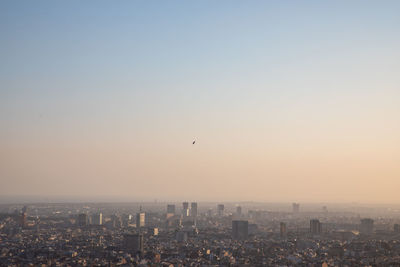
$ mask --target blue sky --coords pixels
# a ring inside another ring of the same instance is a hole
[[[66,177],[45,169],[46,156],[39,163],[36,153],[47,155],[50,149],[59,160],[60,168],[65,154],[59,144],[64,143],[89,152],[80,162],[85,166],[69,175],[94,181],[97,174],[85,161],[103,162],[93,155],[101,152],[85,147],[93,141],[101,151],[118,155],[126,143],[136,147],[155,142],[159,147],[150,145],[141,148],[148,159],[133,151],[126,156],[161,165],[174,188],[183,174],[189,176],[189,184],[197,182],[203,172],[193,167],[192,172],[170,162],[169,157],[184,158],[185,148],[180,151],[181,141],[198,138],[207,144],[192,160],[201,160],[210,171],[202,174],[221,180],[220,187],[227,183],[232,175],[238,179],[251,169],[259,169],[252,181],[257,184],[275,184],[273,177],[283,177],[288,184],[308,174],[299,170],[291,174],[278,169],[270,173],[263,167],[264,151],[272,150],[283,158],[293,158],[295,164],[312,166],[314,157],[341,144],[342,149],[354,143],[356,153],[348,156],[365,162],[364,154],[386,159],[375,171],[391,168],[387,182],[392,181],[400,171],[391,162],[399,156],[392,151],[399,145],[400,67],[400,1],[394,1],[104,1],[0,1],[0,141],[3,145],[3,158],[7,159],[2,174],[8,186],[4,190],[13,194],[28,194],[16,185],[28,179],[26,174],[17,170],[25,170],[41,185],[49,181],[56,183]],[[158,174],[144,167],[141,171],[129,169],[131,177],[143,177],[156,183]],[[128,163],[109,164],[110,176],[121,176],[121,184],[130,185],[117,171]],[[237,177],[221,166],[242,166]],[[366,174],[353,169],[356,183]],[[373,187],[365,189],[364,199],[373,195]],[[328,165],[341,157],[336,154],[326,159]],[[65,184],[66,192],[56,187],[50,191],[73,194]],[[210,155],[231,158],[224,164]],[[171,189],[171,196],[181,197],[179,190]],[[246,162],[247,157],[259,163],[256,167]],[[32,194],[47,194],[39,186]],[[243,198],[265,198],[250,193]],[[304,151],[299,142],[315,149]],[[306,199],[308,194],[299,192],[297,197]],[[394,195],[384,201],[398,201]],[[236,185],[232,191],[237,192],[242,185]],[[260,140],[258,145],[251,143],[251,139]],[[352,200],[350,190],[344,197]],[[105,181],[99,192],[108,186]],[[152,197],[150,192],[142,197]],[[277,194],[272,199],[281,200]],[[312,179],[305,184],[314,184]],[[225,198],[234,198],[227,193]],[[286,193],[293,193],[294,187]]]

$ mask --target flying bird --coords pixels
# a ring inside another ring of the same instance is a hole
[[[195,140],[191,143],[194,145],[196,141]]]

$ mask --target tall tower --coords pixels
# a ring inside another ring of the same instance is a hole
[[[287,234],[287,232],[286,223],[282,222],[280,224],[280,235],[281,237],[285,237]]]
[[[136,227],[139,228],[144,227],[145,225],[145,213],[141,211],[140,212],[136,214]]]
[[[26,212],[22,212],[21,214],[20,221],[20,225],[23,229],[26,225],[26,220],[27,216]]]
[[[124,237],[124,248],[132,254],[135,255],[139,254],[143,254],[144,250],[144,238],[143,234],[125,234]]]
[[[23,206],[22,210],[21,211],[20,221],[20,225],[23,229],[26,225],[27,215],[27,206]]]
[[[96,213],[98,214],[93,214],[92,217],[92,224],[95,225],[102,225],[102,213]]]
[[[248,235],[248,221],[240,220],[236,220],[232,221],[232,238],[235,239],[241,239],[239,240],[247,239]]]
[[[182,205],[183,205],[182,214],[184,217],[188,217],[189,215],[189,203],[187,202],[183,202]]]
[[[310,221],[310,232],[313,234],[320,234],[322,230],[322,226],[319,220],[317,219],[313,219],[311,220]]]
[[[191,205],[191,216],[194,218],[196,218],[198,214],[198,206],[196,202],[192,202]]]
[[[168,204],[167,207],[167,213],[170,214],[175,214],[175,205],[171,204]]]

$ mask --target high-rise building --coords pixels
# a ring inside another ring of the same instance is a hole
[[[292,207],[293,213],[299,213],[300,209],[300,204],[298,203],[292,203]]]
[[[155,227],[157,228],[153,228],[153,234],[154,236],[158,236],[159,232],[159,228]]]
[[[233,221],[232,222],[232,237],[235,239],[241,239],[239,240],[247,239],[248,235],[248,230],[249,224],[248,226],[248,221],[240,220],[235,220]]]
[[[190,215],[189,208],[189,203],[187,202],[183,202],[182,205],[183,205],[182,214],[184,217],[188,217]]]
[[[241,206],[237,206],[236,209],[236,215],[240,217],[242,214],[242,207]]]
[[[95,225],[102,225],[102,213],[96,213],[98,214],[93,214],[92,217],[92,224]]]
[[[174,217],[167,218],[165,222],[165,226],[167,229],[176,228],[180,228],[182,224],[182,218],[179,216],[172,216]]]
[[[20,225],[23,229],[26,225],[27,213],[23,211],[21,214],[20,219]]]
[[[400,231],[400,225],[398,224],[394,224],[394,228],[393,226],[394,232],[399,233]]]
[[[311,220],[310,221],[310,232],[313,234],[320,234],[322,230],[322,226],[319,220],[317,219],[313,219]]]
[[[198,206],[196,202],[192,202],[191,205],[191,216],[195,218],[197,217],[198,211]]]
[[[280,235],[281,237],[285,237],[287,234],[287,232],[286,223],[282,222],[280,224]]]
[[[131,214],[122,214],[121,217],[121,222],[122,226],[126,226],[125,227],[132,223],[133,217]]]
[[[359,229],[361,233],[365,234],[369,234],[373,232],[373,230],[374,220],[373,220],[369,218],[363,218],[365,219],[361,219],[360,229]]]
[[[168,204],[167,207],[167,213],[170,214],[175,214],[175,205],[171,204]]]
[[[217,213],[219,217],[220,215],[220,217],[224,215],[224,204],[218,204],[217,209]]]
[[[113,228],[118,228],[122,227],[122,222],[120,217],[114,214],[112,215],[111,216],[111,223]]]
[[[35,220],[36,231],[39,232],[40,228],[40,218],[37,216]]]
[[[144,250],[144,236],[141,234],[125,234],[124,236],[124,240],[123,245],[124,243],[124,248],[132,254],[134,255],[139,254],[137,253],[143,254]]]
[[[89,222],[88,215],[84,213],[78,215],[78,220],[77,222],[79,226],[87,226]]]
[[[137,212],[136,219],[136,226],[137,228],[144,227],[145,225],[145,213],[143,212],[139,212],[138,214]]]

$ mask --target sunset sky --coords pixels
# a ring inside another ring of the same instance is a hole
[[[0,1],[0,195],[4,197],[46,197],[51,199],[110,200],[266,201],[351,202],[400,203],[400,1],[87,1],[7,1]]]

